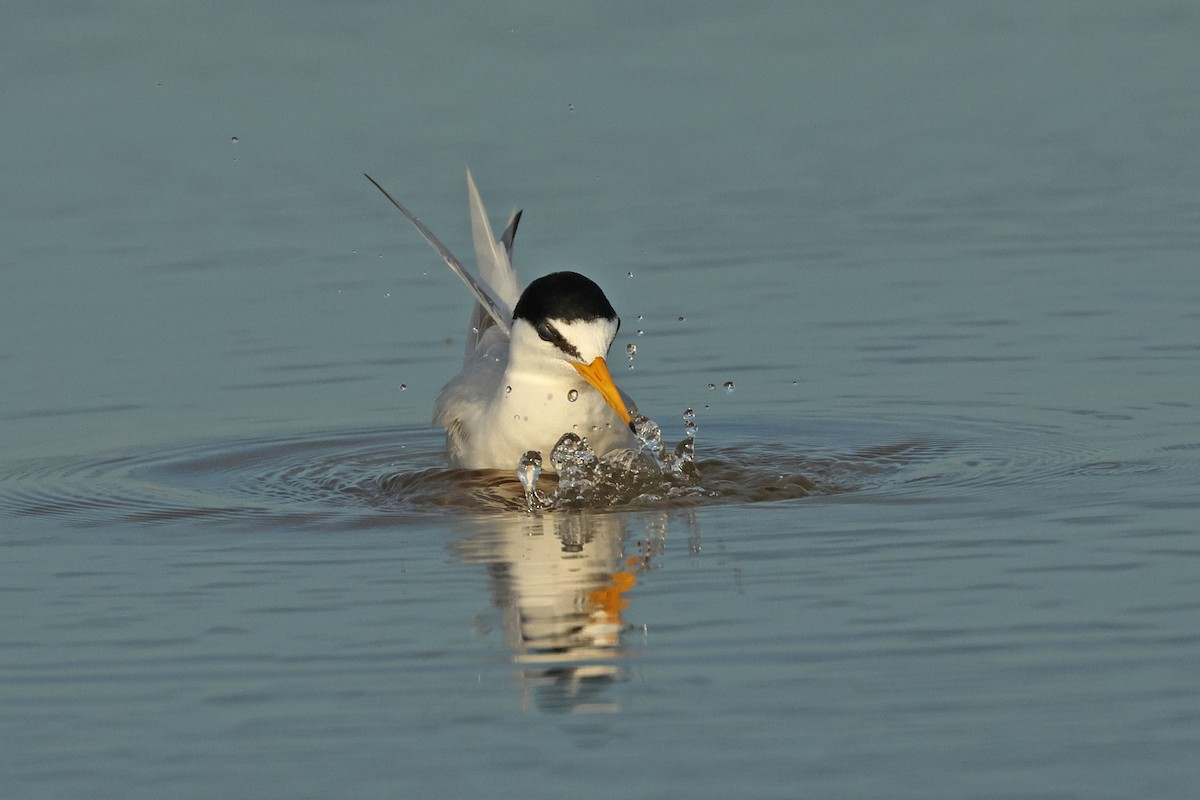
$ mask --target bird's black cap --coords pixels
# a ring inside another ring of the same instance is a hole
[[[525,288],[513,312],[513,319],[524,319],[534,325],[552,319],[566,322],[604,318],[614,320],[618,318],[616,312],[600,287],[587,277],[575,272],[565,271],[548,274],[533,281]]]

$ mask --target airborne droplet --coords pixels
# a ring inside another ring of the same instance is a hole
[[[731,394],[735,391],[735,386],[733,381],[726,381],[723,385],[726,393]]]
[[[579,393],[576,389],[570,389],[567,394],[567,398],[569,402],[574,402],[578,399]]]

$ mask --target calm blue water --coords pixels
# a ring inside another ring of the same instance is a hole
[[[1200,283],[1199,8],[1188,2],[1116,2],[685,5],[278,3],[16,3],[0,28],[0,157],[7,184],[0,221],[0,792],[5,797],[725,797],[1186,798],[1200,779]],[[439,387],[457,371],[469,306],[465,291],[360,173],[376,176],[463,257],[471,253],[463,172],[469,164],[495,217],[525,208],[516,259],[525,278],[568,267],[598,279],[623,317],[618,382],[677,441],[685,408],[696,409],[701,475],[714,497],[599,511],[532,515],[500,508],[512,482],[447,473],[430,414]]]

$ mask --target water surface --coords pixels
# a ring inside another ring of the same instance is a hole
[[[744,796],[1046,798],[1191,797],[1200,774],[1200,630],[1197,626],[1200,351],[1200,101],[1194,89],[1200,16],[1190,4],[1114,2],[1011,7],[964,3],[569,8],[531,3],[402,10],[378,3],[17,5],[0,31],[5,195],[0,237],[0,794],[16,797]],[[457,369],[469,304],[462,288],[363,177],[375,175],[462,256],[470,252],[463,170],[469,163],[495,216],[526,209],[515,257],[525,278],[568,267],[596,278],[624,318],[614,355],[638,345],[616,380],[677,441],[685,408],[695,409],[703,497],[578,512],[523,513],[504,506],[515,479],[448,472],[429,418],[438,389]]]

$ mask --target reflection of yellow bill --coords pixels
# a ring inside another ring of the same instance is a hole
[[[613,380],[603,357],[598,357],[591,364],[571,363],[577,372],[592,386],[598,391],[605,400],[625,423],[632,426],[632,418]]]
[[[629,600],[623,595],[636,585],[636,578],[633,572],[620,571],[613,573],[609,584],[589,593],[588,598],[593,615],[600,611],[608,622],[615,622],[620,620],[621,612],[628,604]]]

